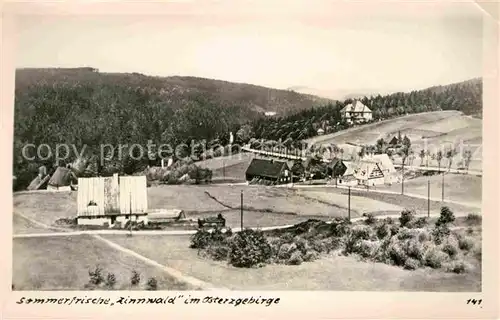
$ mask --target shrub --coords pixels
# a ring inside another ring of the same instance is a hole
[[[294,243],[283,243],[279,248],[278,253],[277,251],[277,256],[279,260],[287,260],[291,257],[292,253],[296,251],[297,249],[297,245]]]
[[[150,291],[154,291],[157,290],[157,281],[154,277],[150,277],[147,282],[147,286],[146,290]]]
[[[370,238],[370,231],[369,227],[361,225],[357,225],[359,226],[354,226],[348,236],[346,237],[344,245],[344,254],[356,253],[360,244],[361,239],[362,240],[369,240]]]
[[[140,283],[140,279],[141,279],[140,275],[135,269],[134,271],[133,269],[132,274],[130,281],[132,286],[136,286]]]
[[[270,246],[262,231],[258,230],[246,229],[233,236],[229,242],[230,247],[229,258],[229,263],[236,267],[252,267],[265,262],[271,257],[272,251]]]
[[[423,228],[427,226],[428,224],[427,218],[425,217],[419,217],[414,223],[414,227],[419,228]]]
[[[387,245],[387,257],[392,264],[399,266],[404,266],[405,263],[408,258],[408,257],[405,251],[400,244],[396,241],[393,241]]]
[[[354,252],[358,254],[363,258],[372,258],[377,251],[379,246],[379,243],[374,241],[363,240],[358,243],[358,244],[355,248]]]
[[[383,239],[388,236],[392,234],[390,225],[384,222],[383,223],[378,225],[375,229],[376,234],[379,239]]]
[[[102,274],[102,268],[98,265],[93,269],[95,270],[89,270],[88,275],[89,273],[90,280],[89,278],[89,283],[93,285],[99,285],[104,282],[104,278]]]
[[[435,227],[432,232],[432,236],[436,244],[441,244],[445,238],[449,237],[449,236],[451,233],[450,229],[446,226],[448,225],[441,225]]]
[[[416,215],[414,210],[413,210],[406,209],[401,212],[401,215],[399,219],[401,227],[405,227],[410,225],[410,223],[414,220],[415,216]]]
[[[303,255],[303,260],[307,262],[312,261],[313,261],[319,258],[319,255],[317,251],[313,250],[308,250],[304,256]]]
[[[408,256],[408,257],[413,258],[419,261],[423,259],[425,252],[425,247],[422,243],[417,240],[419,239],[412,239],[405,242],[404,247],[405,251]]]
[[[402,240],[412,239],[417,237],[419,233],[412,229],[408,229],[407,227],[402,227],[397,235],[397,239]]]
[[[460,249],[461,250],[466,251],[470,251],[474,246],[474,240],[471,238],[466,236],[462,236],[458,238],[458,246]]]
[[[116,283],[116,278],[114,274],[112,273],[108,273],[107,275],[106,282],[105,284],[107,288],[113,288]]]
[[[395,224],[391,224],[390,226],[391,236],[393,236],[399,233],[400,227]]]
[[[443,252],[439,250],[435,247],[430,247],[426,252],[424,256],[424,261],[425,265],[435,269],[440,268],[445,260],[447,259],[447,255]]]
[[[394,220],[390,217],[388,217],[384,219],[383,222],[384,223],[390,225],[394,224]]]
[[[477,214],[471,213],[467,215],[465,220],[468,225],[471,226],[481,225],[482,221],[482,217],[479,215]]]
[[[290,265],[299,265],[303,262],[302,255],[297,249],[296,251],[294,251],[289,259],[287,260],[287,264]]]
[[[453,237],[449,237],[445,242],[442,247],[442,251],[446,253],[449,257],[453,258],[457,256],[458,252],[459,252],[458,243]]]
[[[208,231],[203,229],[199,229],[192,237],[191,239],[191,243],[190,247],[193,248],[199,249],[203,249],[207,248],[211,241],[211,235]]]
[[[377,220],[374,216],[373,214],[369,213],[368,214],[364,214],[364,216],[367,218],[364,220],[365,224],[370,225],[374,225],[377,221]]]
[[[450,223],[454,222],[455,220],[454,214],[449,207],[443,206],[440,211],[440,216],[436,222],[436,226],[438,227],[440,226],[447,225]]]
[[[404,266],[404,268],[408,270],[415,270],[419,268],[420,266],[420,261],[414,258],[409,258],[405,261]]]
[[[463,261],[453,261],[446,265],[446,270],[447,272],[451,272],[459,274],[467,272],[470,268],[470,266]]]
[[[346,218],[336,218],[331,222],[330,226],[331,236],[336,237],[342,237],[348,234],[350,229],[351,222]]]
[[[417,236],[418,241],[422,242],[423,243],[428,241],[431,240],[431,236],[428,231],[424,229],[425,230],[420,230],[420,231]]]
[[[225,260],[228,258],[230,250],[227,244],[223,243],[219,244],[215,244],[208,247],[208,253],[214,260],[219,261]]]

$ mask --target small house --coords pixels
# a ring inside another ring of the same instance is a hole
[[[247,169],[245,175],[247,181],[259,180],[263,180],[270,183],[275,184],[286,183],[290,181],[290,169],[286,162],[274,160],[275,159],[260,159],[254,158]]]
[[[179,209],[160,209],[156,210],[150,210],[148,214],[148,224],[160,224],[167,223],[175,221],[185,220],[186,219],[186,215],[184,211]]]
[[[317,135],[324,135],[325,132],[324,129],[320,128],[317,130]]]

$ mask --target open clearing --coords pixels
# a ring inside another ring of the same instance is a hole
[[[89,279],[88,269],[93,269],[98,265],[102,267],[104,278],[109,271],[116,276],[116,283],[115,290],[144,290],[146,281],[153,276],[157,281],[159,290],[186,290],[195,289],[177,281],[161,270],[111,248],[98,240],[88,236],[76,236],[78,237],[26,238],[13,240],[13,283],[16,290],[83,290]],[[139,287],[131,287],[130,280],[133,269],[140,273],[142,279]]]
[[[421,149],[425,149],[434,153],[441,148],[445,148],[451,145],[460,145],[462,142],[464,146],[470,145],[473,151],[482,146],[482,120],[463,115],[460,111],[436,111],[409,115],[370,124],[358,126],[327,135],[314,137],[304,141],[308,143],[327,144],[333,143],[336,144],[344,144],[348,143],[361,144],[375,144],[378,138],[383,138],[388,141],[400,131],[403,136],[406,135],[410,138],[414,152],[417,156]],[[472,170],[482,170],[481,152],[479,151],[473,158],[469,168]],[[436,160],[429,160],[429,166],[437,166]],[[446,159],[444,159],[442,165],[446,164]],[[455,167],[457,161],[451,166]],[[415,159],[418,163],[421,159]]]
[[[468,202],[480,207],[482,202],[482,178],[476,176],[456,174],[445,174],[444,181],[445,199],[461,202]],[[404,186],[405,192],[418,195],[427,196],[428,180],[430,181],[430,191],[431,197],[441,197],[442,191],[442,175],[433,175],[435,176],[424,177],[420,177],[405,181]],[[378,189],[396,191],[401,191],[401,184],[396,184],[398,185],[376,187]]]
[[[148,188],[148,207],[152,209],[183,209],[189,218],[212,216],[220,212],[224,214],[230,227],[240,226],[240,191],[244,190],[245,227],[264,227],[293,224],[308,218],[319,218],[346,217],[348,213],[348,203],[347,190],[342,189],[318,187],[304,188],[277,188],[262,186],[200,185],[196,186],[165,185]],[[76,216],[76,192],[32,193],[14,194],[14,211],[47,225],[53,225],[58,218],[70,218]],[[351,193],[351,216],[356,217],[363,213],[386,214],[399,214],[403,208],[413,208],[418,211],[427,211],[427,201],[406,196],[380,194],[369,192],[353,191]],[[450,199],[480,201],[480,178],[449,174],[450,179],[446,194]],[[407,192],[422,194],[426,195],[426,180],[418,179],[404,183]],[[18,217],[14,222],[16,233],[25,233],[26,228],[35,233],[39,228]],[[476,212],[479,210],[450,203],[449,208],[457,212]],[[431,211],[440,210],[441,202],[431,201]],[[461,185],[473,185],[475,189],[459,189]],[[431,191],[434,197],[440,196],[440,184],[439,191]],[[470,179],[470,182],[455,179]],[[394,190],[400,190],[398,186],[393,186]],[[436,176],[431,178],[440,179]]]
[[[235,268],[224,262],[218,262],[198,256],[197,250],[189,248],[190,238],[186,236],[136,236],[129,238],[122,236],[106,236],[106,238],[140,254],[176,269],[185,274],[213,284],[235,290],[318,290],[361,291],[481,291],[481,272],[457,275],[434,270],[407,271],[400,268],[383,264],[359,261],[352,257],[334,256],[325,257],[315,261],[304,263],[298,266],[276,265],[267,265],[262,268]]]

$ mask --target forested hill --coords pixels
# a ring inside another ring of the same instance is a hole
[[[387,119],[401,115],[428,111],[451,110],[458,110],[467,115],[482,117],[482,79],[478,78],[447,85],[431,87],[426,89],[404,93],[402,92],[386,95],[379,95],[358,99],[372,110],[374,121],[381,119]],[[254,137],[258,139],[280,140],[293,144],[316,135],[317,129],[322,128],[327,134],[344,129],[348,126],[342,119],[340,109],[353,100],[349,99],[342,102],[331,103],[325,106],[309,110],[305,110],[293,115],[274,119],[261,119],[256,121],[253,127]]]
[[[27,90],[33,90],[33,86],[40,86],[47,85],[52,86],[57,90],[65,90],[72,89],[76,86],[86,86],[97,91],[97,86],[105,86],[104,91],[112,93],[113,86],[118,90],[140,91],[156,97],[168,103],[174,110],[190,100],[192,96],[202,96],[217,103],[237,105],[245,109],[245,117],[238,119],[246,121],[267,111],[275,112],[280,115],[286,115],[310,108],[327,102],[328,100],[317,96],[298,93],[290,90],[282,90],[247,84],[195,77],[183,77],[179,76],[163,77],[149,76],[137,73],[102,73],[92,68],[29,68],[16,70],[16,89],[20,92]]]

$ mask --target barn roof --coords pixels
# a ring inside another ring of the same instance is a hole
[[[281,172],[288,167],[286,163],[281,161],[262,159],[253,159],[246,171],[246,174],[249,175],[260,176],[270,178],[278,178]]]
[[[48,183],[49,185],[58,187],[65,186],[70,186],[72,180],[75,180],[76,178],[75,176],[69,168],[59,167],[58,167],[50,179]]]

